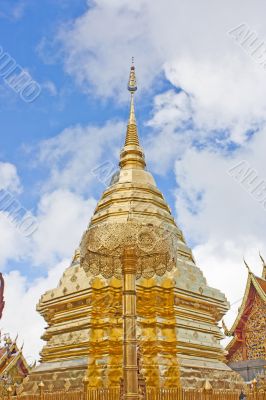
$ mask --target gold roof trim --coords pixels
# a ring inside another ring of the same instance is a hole
[[[262,277],[265,281],[266,277],[266,263],[264,259],[261,254],[260,252],[259,255],[263,265]]]
[[[236,329],[241,319],[246,307],[246,303],[249,295],[251,285],[252,283],[256,291],[260,297],[265,303],[266,301],[266,294],[258,282],[256,277],[249,269],[249,273],[247,282],[243,299],[236,319],[231,328],[228,332],[228,336],[233,336]],[[226,348],[227,350],[228,348],[229,344]]]

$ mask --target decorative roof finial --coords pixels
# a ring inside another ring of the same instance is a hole
[[[250,268],[245,260],[245,258],[243,258],[244,263],[249,273],[252,273],[250,269]]]
[[[131,96],[130,107],[130,111],[125,142],[124,147],[121,152],[120,161],[120,168],[135,168],[144,169],[146,165],[145,160],[144,154],[140,146],[138,135],[137,124],[135,115],[134,100],[134,95],[137,89],[137,85],[136,78],[134,62],[134,57],[132,57],[132,61],[129,78],[128,85],[128,90]]]
[[[259,255],[263,265],[263,267],[262,277],[265,281],[266,279],[266,265],[265,261],[260,252],[259,251]]]
[[[225,323],[224,319],[222,319],[222,325],[224,332],[225,336],[232,336],[230,333],[230,331],[227,327]]]

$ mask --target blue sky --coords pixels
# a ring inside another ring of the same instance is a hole
[[[41,7],[32,1],[18,2],[20,1],[4,2],[2,6],[0,32],[3,39],[1,45],[4,51],[8,52],[22,68],[28,70],[33,79],[37,81],[42,87],[41,95],[31,104],[24,103],[18,95],[2,81],[3,100],[1,106],[1,112],[3,128],[3,135],[1,135],[1,160],[16,164],[24,188],[21,199],[26,207],[30,209],[35,209],[39,193],[36,188],[48,173],[49,165],[39,167],[35,161],[34,153],[39,142],[54,136],[66,127],[78,124],[83,125],[92,124],[101,125],[110,119],[121,119],[126,121],[128,110],[128,105],[125,100],[122,104],[116,102],[116,98],[102,99],[93,94],[87,95],[76,85],[74,79],[65,72],[63,63],[59,53],[64,51],[56,39],[60,25],[68,23],[83,13],[86,9],[86,1],[78,1],[74,3],[69,1],[43,1]],[[152,97],[145,95],[138,102],[137,107],[139,128],[141,132],[145,131],[141,124],[148,118],[152,104]],[[173,202],[171,192],[162,180],[161,184],[166,196]],[[170,83],[162,79],[158,85],[158,90],[165,90]],[[125,75],[120,90],[126,93],[127,75]],[[131,59],[127,59],[128,67]],[[123,143],[122,136],[119,144]],[[100,186],[98,196],[102,190]]]
[[[243,292],[246,276],[242,261],[244,255],[256,273],[260,273],[261,267],[258,257],[258,249],[266,253],[265,232],[265,212],[248,188],[242,187],[227,171],[234,165],[244,159],[262,181],[265,177],[266,74],[263,66],[240,41],[251,33],[260,43],[266,40],[266,30],[261,17],[266,6],[259,0],[243,9],[241,2],[218,5],[206,0],[199,5],[192,1],[156,0],[151,3],[145,0],[86,1],[44,0],[40,3],[32,0],[1,1],[0,10],[0,45],[41,87],[40,97],[28,104],[0,78],[0,112],[2,125],[0,139],[0,187],[9,190],[38,221],[38,231],[31,238],[25,238],[3,212],[0,216],[0,267],[6,278],[6,310],[2,321],[4,329],[15,335],[18,330],[27,353],[34,358],[41,346],[40,337],[44,324],[35,311],[35,305],[44,291],[57,285],[60,276],[69,263],[104,186],[93,174],[93,169],[109,160],[116,168],[119,152],[124,140],[129,103],[129,97],[126,89],[131,57],[135,56],[138,87],[136,98],[136,110],[141,141],[145,150],[148,167],[154,175],[189,243],[200,267],[211,284],[223,291],[232,302],[238,300]],[[237,36],[227,32],[244,24]],[[20,317],[14,320],[13,312],[20,308]],[[34,344],[32,349],[26,343],[26,335]],[[229,324],[235,314],[232,309]],[[226,15],[229,4],[232,12]]]

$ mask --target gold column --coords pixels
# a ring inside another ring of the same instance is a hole
[[[123,260],[123,328],[124,332],[123,349],[123,366],[124,388],[124,400],[139,400],[138,389],[138,377],[137,354],[136,325],[136,254],[134,249],[130,247],[124,249]]]

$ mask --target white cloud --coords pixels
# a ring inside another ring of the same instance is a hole
[[[91,184],[96,181],[93,171],[103,160],[112,162],[118,169],[118,153],[119,147],[122,147],[122,136],[126,129],[124,124],[117,122],[107,122],[103,127],[91,126],[83,127],[79,125],[68,128],[53,138],[44,141],[40,143],[39,159],[38,162],[43,163],[44,166],[48,166],[50,171],[50,175],[48,180],[44,186],[44,189],[50,191],[56,188],[70,189],[75,192],[81,193],[85,193],[92,189]],[[120,143],[118,144],[118,138]]]
[[[24,16],[26,7],[27,7],[27,2],[25,1],[19,1],[13,8],[11,12],[12,13],[12,17],[16,20],[20,20]]]
[[[87,226],[96,204],[95,198],[90,197],[86,199],[67,190],[57,190],[43,195],[40,200],[36,216],[36,231],[30,236],[25,236],[22,231],[18,230],[15,224],[7,213],[0,215],[0,259],[1,271],[5,270],[7,262],[13,260],[27,262],[37,267],[40,274],[43,267],[50,269],[51,264],[58,262],[63,258],[70,257],[79,244],[81,237]]]
[[[20,346],[24,341],[24,348],[23,353],[29,363],[33,363],[34,361],[39,359],[39,353],[44,343],[40,338],[41,335],[44,331],[45,323],[42,317],[36,312],[36,306],[42,293],[51,288],[56,287],[63,272],[69,265],[69,260],[65,259],[50,269],[47,276],[42,278],[37,279],[30,283],[28,282],[27,278],[17,271],[12,271],[4,276],[5,282],[5,306],[1,323],[1,328],[2,332],[9,333],[13,339],[19,334],[19,342]]]
[[[10,196],[11,201],[13,195],[17,196],[21,192],[22,188],[15,164],[0,162],[0,266],[2,271],[8,260],[11,259],[17,260],[25,253],[24,248],[24,239],[19,232],[12,221],[12,215],[11,218],[7,208],[6,196]],[[16,200],[15,196],[13,200]]]
[[[39,264],[49,266],[53,263],[66,257],[70,257],[73,253],[74,249],[78,247],[82,235],[87,227],[88,223],[96,204],[94,198],[85,199],[67,190],[59,190],[43,195],[39,204],[37,213],[38,229],[33,236],[31,246],[32,250],[31,254],[32,260],[35,265]]]
[[[14,2],[15,4],[10,5],[10,2],[6,1],[7,0],[2,0],[0,8],[0,17],[16,21],[22,19],[25,13],[25,10],[28,5],[28,2],[24,0]]]
[[[122,133],[122,123],[110,123],[101,128],[93,127],[76,127],[67,129],[57,136],[40,144],[38,161],[42,166],[47,165],[51,173],[47,181],[43,185],[37,205],[35,214],[38,224],[38,229],[31,237],[26,238],[16,228],[6,213],[0,216],[0,259],[1,271],[5,270],[7,264],[10,271],[13,261],[27,263],[32,267],[35,266],[37,275],[43,276],[31,282],[30,274],[25,275],[18,271],[12,270],[5,275],[6,285],[5,299],[6,305],[1,325],[4,331],[9,333],[14,337],[19,333],[20,342],[25,341],[24,353],[29,362],[38,357],[38,353],[43,344],[40,338],[44,330],[45,323],[35,308],[40,297],[46,290],[56,286],[64,269],[68,266],[70,258],[79,244],[82,235],[88,224],[96,203],[93,197],[91,181],[97,181],[97,185],[102,185],[90,171],[100,164],[101,157],[105,156],[105,160],[112,159],[116,150],[116,140]],[[20,181],[15,166],[7,163],[0,163],[0,187],[19,192],[21,188]]]
[[[148,88],[155,76],[160,70],[157,66],[162,64],[163,59],[149,37],[150,33],[150,24],[146,17],[150,9],[149,5],[143,0],[131,2],[127,0],[110,2],[104,1],[95,1],[88,11],[71,23],[61,28],[58,38],[64,44],[65,56],[65,67],[67,72],[74,75],[77,81],[84,91],[93,91],[102,96],[124,95],[129,64],[132,56],[134,55],[140,65],[141,60],[146,60],[149,53],[149,62],[138,71],[138,78],[142,88]]]
[[[18,213],[15,215],[17,207],[23,207],[18,196],[21,188],[20,181],[15,166],[7,163],[0,163],[0,188],[4,190],[1,192],[0,215],[0,260],[1,270],[3,271],[8,261],[13,260],[27,260],[35,265],[46,265],[46,268],[51,263],[71,255],[75,247],[77,247],[83,231],[85,230],[95,205],[95,200],[92,198],[84,198],[65,189],[46,192],[41,195],[36,214],[37,230],[32,236],[28,237],[24,235],[23,231],[18,229],[16,221],[20,221]],[[11,206],[7,207],[10,202],[14,202],[14,207]],[[5,200],[7,196],[11,196],[9,200]]]
[[[117,142],[122,146],[122,138],[119,140],[125,130],[124,124],[117,122],[108,122],[103,127],[89,126],[83,127],[79,125],[67,128],[56,136],[40,143],[37,156],[37,164],[42,167],[48,167],[48,179],[42,183],[41,194],[36,215],[38,223],[38,231],[32,236],[31,249],[31,256],[35,265],[42,264],[48,265],[72,254],[73,250],[78,244],[96,205],[93,189],[97,186],[104,190],[105,187],[103,183],[107,183],[101,173],[97,172],[97,168],[101,168],[102,162],[108,162],[114,172],[118,167],[118,161],[116,155],[119,149]]]
[[[193,115],[190,98],[185,92],[176,93],[174,90],[170,90],[155,96],[154,101],[153,113],[151,118],[146,124],[148,128],[152,128],[152,130],[144,140],[144,147],[148,162],[156,173],[164,175],[172,166],[175,160],[182,157],[188,146],[192,142],[195,137],[200,138],[200,132],[193,131],[190,126],[193,120]]]
[[[18,261],[25,257],[27,253],[27,245],[26,240],[21,234],[10,219],[7,213],[0,213],[0,267],[2,272],[5,268],[6,264],[9,260],[14,260]]]
[[[181,92],[167,90],[155,96],[152,115],[146,129],[151,133],[145,138],[147,159],[157,173],[165,174],[172,166],[174,161],[182,158],[188,146],[195,146],[195,143],[212,148],[224,148],[232,143],[239,145],[246,143],[250,131],[262,130],[265,124],[266,99],[265,95],[266,73],[235,41],[227,32],[244,21],[257,32],[262,41],[266,36],[266,30],[261,20],[266,6],[259,0],[244,8],[241,2],[214,4],[206,0],[197,4],[193,1],[182,3],[172,0],[148,2],[141,0],[134,2],[118,0],[114,2],[98,0],[91,4],[85,13],[60,30],[59,38],[65,51],[65,65],[67,72],[73,75],[82,87],[101,96],[126,95],[125,85],[120,82],[126,82],[130,55],[136,56],[137,74],[140,89],[158,88],[156,79],[162,74],[176,88],[182,88]],[[229,16],[227,10],[229,6],[231,11]]]
[[[182,128],[186,118],[193,119],[193,129],[205,136],[213,137],[215,131],[225,131],[228,140],[241,144],[245,141],[250,130],[255,130],[265,124],[266,99],[264,94],[266,85],[266,73],[235,41],[227,32],[244,21],[256,32],[261,40],[266,39],[266,30],[261,18],[266,8],[265,4],[257,0],[245,8],[239,0],[235,2],[212,3],[207,0],[197,3],[191,0],[184,3],[172,0],[147,2],[143,0],[134,2],[118,0],[114,2],[108,2],[104,0],[96,0],[83,15],[61,28],[59,38],[64,49],[66,70],[75,77],[84,90],[93,90],[97,95],[112,97],[117,93],[125,97],[125,85],[120,82],[127,82],[128,66],[131,55],[135,55],[140,89],[158,88],[157,82],[162,74],[174,86],[186,91],[185,102],[177,115],[175,106],[170,107],[169,102],[165,97],[171,97],[173,103],[179,102],[182,95],[175,95],[170,91],[156,97],[154,113],[151,126],[155,128],[162,118],[172,118],[172,128]],[[169,146],[162,158],[174,155],[177,147],[172,145],[172,154],[169,154]],[[226,11],[230,8],[230,14]]]
[[[2,266],[10,257],[14,260],[20,259],[38,268],[38,273],[43,275],[48,269],[48,276],[30,282],[28,276],[24,276],[19,272],[13,270],[6,275],[6,291],[5,295],[6,305],[3,318],[1,322],[4,330],[14,337],[18,331],[20,340],[25,341],[24,354],[31,361],[36,358],[43,344],[40,338],[44,330],[45,323],[35,309],[37,303],[41,295],[47,290],[56,286],[64,269],[68,266],[68,262],[62,261],[72,256],[75,249],[79,244],[82,235],[88,224],[96,203],[92,195],[92,182],[102,185],[92,173],[92,169],[100,165],[103,158],[112,162],[117,151],[116,142],[125,128],[122,124],[113,122],[101,127],[84,127],[78,126],[66,129],[61,133],[53,138],[40,143],[38,157],[38,161],[42,167],[48,166],[50,173],[48,179],[43,185],[35,216],[38,222],[38,230],[29,238],[23,238],[7,218],[0,219],[0,262]],[[9,168],[5,165],[0,171],[0,183],[2,178],[3,186],[9,186],[19,182],[14,168]],[[118,163],[115,159],[114,169]],[[58,263],[54,268],[54,263]]]
[[[247,273],[243,261],[244,256],[254,273],[261,275],[262,268],[259,256],[259,251],[266,255],[265,229],[266,211],[253,195],[233,178],[227,171],[242,160],[246,160],[249,165],[257,171],[259,179],[266,181],[264,162],[265,136],[264,130],[252,138],[248,144],[237,151],[234,156],[222,155],[215,151],[191,149],[185,153],[182,160],[176,162],[175,169],[178,188],[176,195],[176,206],[178,217],[178,221],[182,227],[186,236],[194,243],[194,254],[208,281],[211,285],[219,288],[226,294],[231,302],[234,302],[242,297],[247,277]],[[226,320],[231,323],[237,312],[237,307],[234,305]]]
[[[46,193],[41,196],[36,215],[38,223],[38,230],[29,238],[24,237],[16,228],[6,214],[0,217],[0,263],[2,271],[9,260],[9,269],[14,261],[21,261],[37,268],[36,273],[43,276],[31,282],[30,274],[23,275],[18,271],[12,270],[5,275],[5,300],[6,304],[1,322],[2,330],[11,334],[13,338],[19,333],[19,343],[24,342],[24,354],[29,363],[39,358],[38,354],[44,343],[40,339],[45,327],[45,323],[42,317],[36,312],[36,305],[41,295],[47,290],[57,286],[59,280],[64,270],[68,266],[75,249],[79,244],[82,234],[86,228],[95,205],[95,200],[91,198],[84,198],[65,189]]]
[[[18,176],[16,166],[13,164],[5,162],[0,162],[0,189],[5,189],[9,190],[13,192],[17,192],[20,191],[21,187],[20,180]]]
[[[266,254],[266,248],[265,241],[255,236],[252,237],[233,240],[235,239],[231,237],[218,240],[215,238],[211,238],[206,242],[195,247],[193,250],[194,255],[198,264],[204,273],[210,286],[219,288],[227,297],[231,304],[230,310],[226,315],[225,319],[229,329],[236,318],[238,309],[241,304],[248,275],[248,273],[243,261],[243,255],[254,273],[261,277],[262,269],[262,265],[258,253],[259,249]]]
[[[266,216],[265,210],[248,191],[231,176],[228,171],[241,160],[247,160],[250,166],[256,169],[260,178],[266,180],[264,163],[265,131],[261,131],[243,147],[239,148],[233,155],[224,154],[206,149],[201,150],[195,149],[188,150],[184,155],[182,160],[176,162],[175,168],[178,187],[176,204],[179,221],[195,240],[205,241],[212,234],[221,239],[228,237],[238,238],[243,236],[247,238],[255,233],[258,238],[263,238],[265,234],[264,223]]]
[[[52,81],[48,80],[48,81],[43,82],[41,86],[42,86],[43,89],[47,90],[50,95],[52,96],[56,96],[58,93],[56,85]]]
[[[243,63],[242,55],[238,58],[234,59],[232,54],[222,58],[218,64],[205,60],[200,60],[194,63],[192,58],[188,57],[184,58],[180,57],[168,64],[166,68],[166,75],[172,84],[176,86],[181,86],[183,90],[190,94],[192,106],[194,123],[197,128],[209,132],[212,130],[227,130],[230,139],[236,143],[241,143],[245,141],[247,131],[258,128],[262,122],[265,123],[266,102],[263,93],[265,89],[266,81],[266,73],[258,68],[248,59]],[[247,96],[247,93],[253,93],[255,96]],[[238,47],[234,50],[239,51]],[[226,67],[230,64],[230,68]]]
[[[156,96],[154,100],[153,118],[149,121],[147,125],[156,128],[166,129],[167,127],[171,126],[175,129],[177,126],[181,126],[189,121],[192,116],[192,113],[189,96],[185,92],[181,92],[177,93],[173,90],[168,91],[163,93]]]

